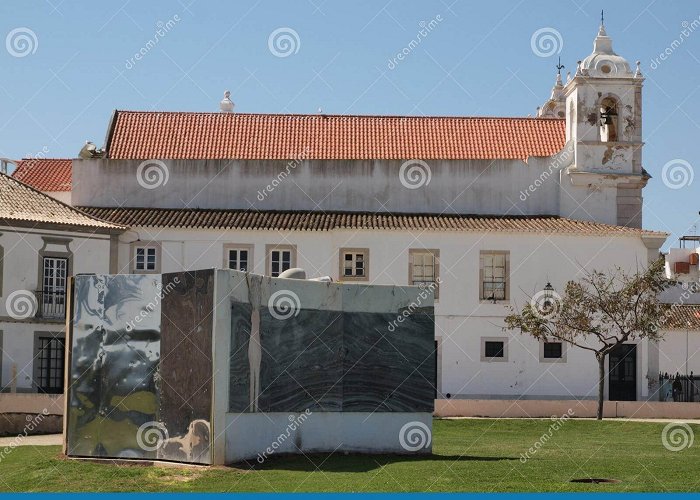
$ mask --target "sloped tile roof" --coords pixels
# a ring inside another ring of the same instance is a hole
[[[566,233],[575,234],[618,235],[667,234],[593,222],[574,220],[552,216],[513,216],[509,217],[442,214],[396,214],[341,212],[267,211],[199,209],[119,208],[79,207],[85,212],[98,218],[129,226],[204,229],[233,229],[326,231],[340,229],[395,230],[440,230],[444,231]]]
[[[662,322],[662,329],[700,330],[700,305],[673,305]]]
[[[562,149],[565,143],[565,120],[533,118],[445,117],[266,114],[115,111],[107,143],[108,157],[115,159],[231,159],[288,160],[297,158],[339,160],[366,159],[526,159],[532,156],[550,156]]]
[[[85,227],[99,229],[125,229],[123,226],[95,218],[40,192],[10,176],[0,173],[0,222],[9,224],[26,222]]]
[[[72,160],[68,159],[23,159],[17,162],[17,168],[12,174],[12,176],[22,182],[31,186],[40,191],[71,191],[72,177]]]

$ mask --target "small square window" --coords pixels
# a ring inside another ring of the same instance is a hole
[[[268,274],[273,277],[276,277],[288,269],[295,267],[296,255],[296,248],[293,246],[279,246],[267,245],[266,249],[267,257],[267,264]]]
[[[340,249],[340,273],[339,278],[346,280],[354,280],[363,281],[367,280],[368,274],[368,269],[369,249],[346,249]]]
[[[143,246],[139,247],[136,247],[134,253],[134,271],[149,271],[153,272],[157,271],[158,266],[157,263],[157,248],[152,246]]]
[[[225,266],[229,269],[237,270],[243,272],[248,272],[252,264],[251,262],[252,246],[242,246],[240,247],[226,244],[224,247],[225,249]]]
[[[500,341],[486,341],[484,345],[484,353],[485,357],[490,358],[504,358],[504,342]]]
[[[549,359],[558,359],[562,358],[563,351],[561,342],[545,342],[543,348],[543,357]]]

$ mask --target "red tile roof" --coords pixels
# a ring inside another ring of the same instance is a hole
[[[674,304],[660,321],[661,327],[663,329],[700,330],[700,305],[684,305]]]
[[[534,118],[444,117],[267,114],[115,111],[107,143],[108,157],[115,159],[234,159],[287,160],[296,158],[341,160],[348,159],[525,159],[532,156],[550,156],[562,149],[565,143],[565,120]]]
[[[46,192],[55,191],[71,191],[72,160],[68,159],[24,159],[17,162],[18,166],[12,174],[12,177],[40,191]]]
[[[203,229],[286,230],[325,231],[341,229],[392,230],[419,230],[493,232],[561,233],[574,234],[635,236],[644,235],[668,235],[650,231],[586,221],[581,221],[551,216],[488,216],[445,214],[399,214],[350,212],[262,211],[210,209],[119,208],[115,207],[78,207],[84,212],[100,219],[123,225],[138,227],[158,227]]]

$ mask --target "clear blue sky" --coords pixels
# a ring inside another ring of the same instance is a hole
[[[698,2],[558,0],[546,1],[351,1],[316,0],[241,2],[194,0],[103,2],[68,0],[4,0],[0,5],[0,86],[0,156],[15,158],[28,156],[75,157],[86,139],[102,145],[113,109],[216,111],[224,89],[231,89],[237,112],[314,113],[320,106],[326,113],[527,116],[548,97],[555,75],[556,56],[538,57],[531,48],[531,37],[539,28],[554,28],[562,35],[561,57],[567,71],[591,51],[602,5],[606,8],[606,26],[616,51],[632,62],[641,59],[644,76],[644,166],[654,177],[645,191],[644,226],[674,233],[669,243],[698,223],[700,176],[684,188],[673,190],[662,183],[661,169],[669,160],[685,159],[695,171],[700,168],[700,31],[694,31],[654,70],[650,63],[680,36],[683,24],[700,18]],[[269,35],[278,28],[292,28],[299,36],[289,57],[275,57],[268,46]],[[441,19],[420,45],[392,70],[388,62],[417,36],[421,21],[428,23],[439,15]],[[171,28],[139,61],[127,62],[156,36],[157,25],[172,20]],[[7,38],[16,28],[30,28],[36,39],[21,39],[21,32]]]

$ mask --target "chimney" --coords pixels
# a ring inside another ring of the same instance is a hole
[[[223,113],[233,113],[234,109],[234,104],[230,98],[230,91],[226,90],[224,94],[224,99],[221,100],[220,105],[220,111]]]

